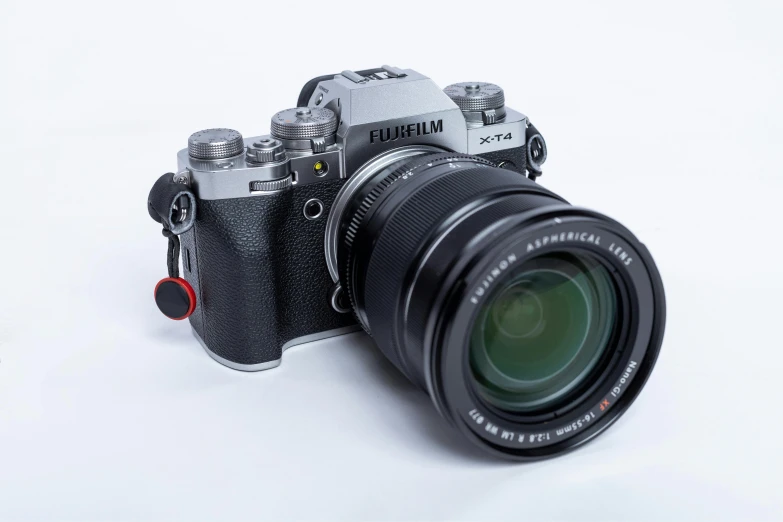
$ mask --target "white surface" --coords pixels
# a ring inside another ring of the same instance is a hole
[[[781,315],[780,230],[782,109],[780,3],[725,2],[507,3],[468,4],[296,2],[4,2],[0,22],[0,198],[0,519],[139,520],[329,519],[686,520],[781,520]],[[574,202],[616,216],[648,244],[661,268],[669,304],[667,335],[657,369],[635,406],[618,424],[587,447],[565,457],[531,465],[511,465],[482,458],[443,425],[425,395],[410,387],[360,335],[290,349],[279,369],[247,375],[224,368],[207,357],[184,324],[166,320],[151,299],[152,287],[165,273],[165,242],[144,209],[148,190],[159,174],[176,167],[175,156],[193,130],[226,125],[249,135],[267,132],[270,115],[295,103],[301,84],[315,75],[384,64],[415,68],[442,84],[477,79],[504,85],[509,105],[528,114],[546,136],[550,154],[542,183]]]

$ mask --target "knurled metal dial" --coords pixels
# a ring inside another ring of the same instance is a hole
[[[235,130],[223,128],[210,129],[202,130],[191,135],[188,141],[188,145],[189,155],[194,158],[205,160],[212,160],[228,158],[238,155],[244,151],[244,141],[242,135]]]
[[[308,108],[294,108],[281,111],[274,115],[271,122],[271,134],[277,138],[289,140],[299,140],[330,136],[335,133],[338,125],[336,114],[332,110],[325,108]]]
[[[286,152],[282,142],[274,138],[264,137],[254,142],[247,148],[246,159],[252,163],[268,163],[284,161],[286,158]]]
[[[495,84],[483,82],[463,82],[447,86],[444,91],[462,111],[473,112],[499,109],[503,107],[505,102],[503,89]]]
[[[254,192],[272,192],[286,189],[292,186],[293,182],[292,178],[289,175],[288,177],[276,180],[266,181],[254,181],[250,183],[250,190]]]

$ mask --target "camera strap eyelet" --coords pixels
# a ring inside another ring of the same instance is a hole
[[[196,200],[195,196],[184,183],[177,183],[174,173],[167,173],[160,177],[153,186],[148,198],[148,211],[153,220],[162,225],[162,235],[168,239],[167,258],[168,276],[157,283],[154,294],[158,308],[169,318],[179,320],[189,317],[196,308],[196,296],[194,290],[185,280],[179,277],[180,242],[179,235],[191,229],[195,222]]]
[[[542,175],[542,166],[547,158],[547,149],[545,141],[541,134],[532,123],[528,122],[526,133],[527,174],[530,180],[535,181],[538,177]]]

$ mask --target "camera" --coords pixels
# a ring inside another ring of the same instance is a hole
[[[431,397],[437,411],[465,437],[495,455],[522,461],[559,455],[594,438],[626,411],[651,373],[662,342],[665,320],[665,299],[660,275],[647,248],[622,224],[595,211],[573,206],[538,183],[547,154],[545,139],[525,115],[505,105],[504,89],[489,82],[458,82],[443,89],[415,70],[386,67],[316,77],[305,84],[295,106],[272,116],[269,134],[248,138],[229,128],[196,131],[178,154],[178,169],[155,182],[147,206],[168,239],[168,276],[157,285],[154,298],[163,313],[173,319],[188,319],[196,338],[214,360],[235,370],[256,371],[276,367],[287,347],[364,329],[386,356],[408,379]]]

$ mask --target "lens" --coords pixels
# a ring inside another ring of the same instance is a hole
[[[428,153],[417,150],[397,161],[373,160],[378,169],[365,169],[347,184],[335,202],[327,245],[335,245],[334,270],[357,318],[387,358],[414,383],[428,393],[439,413],[469,440],[495,455],[526,460],[555,456],[579,446],[601,433],[629,407],[652,371],[662,339],[666,307],[659,274],[647,250],[624,226],[598,213],[574,207],[517,172],[497,167],[480,157],[449,153]],[[397,149],[392,154],[402,156],[405,149]]]
[[[470,339],[470,365],[482,397],[497,408],[513,412],[531,412],[551,407],[585,382],[607,349],[615,323],[617,300],[611,277],[605,267],[586,255],[551,254],[528,260],[507,277],[507,282],[499,287],[483,306],[473,327]]]

